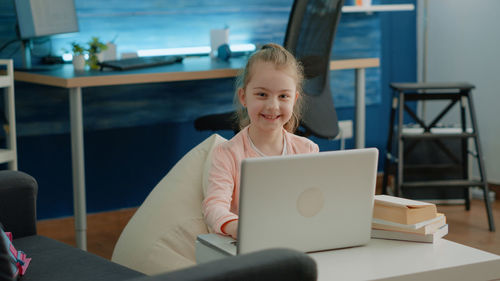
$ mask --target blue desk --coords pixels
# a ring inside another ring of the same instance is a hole
[[[13,78],[17,81],[60,87],[68,89],[69,95],[71,137],[72,157],[73,191],[75,221],[76,243],[79,248],[86,250],[86,206],[84,160],[83,124],[82,109],[82,88],[89,87],[168,82],[226,78],[235,77],[240,69],[244,67],[246,63],[247,57],[233,58],[227,62],[212,59],[208,57],[186,57],[182,63],[125,71],[100,71],[96,70],[75,72],[72,65],[63,65],[59,68],[46,71],[35,71],[31,72],[15,71]],[[380,66],[378,58],[334,60],[330,63],[330,70],[355,69],[356,93],[356,114],[355,143],[358,148],[364,147],[365,131],[365,68]]]

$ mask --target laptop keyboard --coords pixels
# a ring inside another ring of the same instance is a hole
[[[182,62],[183,58],[182,56],[168,55],[166,56],[159,56],[139,57],[110,61],[106,61],[98,64],[101,66],[101,70],[104,68],[111,68],[117,70],[126,70],[144,68],[163,65],[171,64],[179,62]]]

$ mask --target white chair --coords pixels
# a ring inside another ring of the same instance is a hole
[[[195,242],[197,235],[208,232],[201,210],[201,205],[203,198],[203,182],[207,174],[206,170],[210,167],[210,157],[213,147],[219,143],[226,140],[215,133],[187,153],[168,173],[151,192],[125,227],[115,247],[112,257],[112,261],[149,275],[156,274],[195,265]]]

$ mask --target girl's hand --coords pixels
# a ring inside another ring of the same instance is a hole
[[[223,230],[223,232],[229,235],[234,239],[236,240],[237,238],[238,224],[238,220],[234,220],[225,224],[222,230]]]

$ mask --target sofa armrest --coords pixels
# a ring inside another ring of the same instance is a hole
[[[19,171],[7,170],[2,170],[0,173],[0,221],[8,232],[12,232],[14,237],[17,238],[36,234],[36,201],[38,186],[36,180],[28,174]]]
[[[181,281],[216,281],[229,280],[248,281],[252,280],[267,281],[276,281],[283,280],[292,281],[296,280],[305,281],[317,279],[317,270],[315,261],[310,257],[304,253],[288,249],[270,249],[242,255],[220,259],[215,261],[205,263],[184,269],[149,277],[143,277],[132,280],[137,281],[168,281],[172,280]]]

